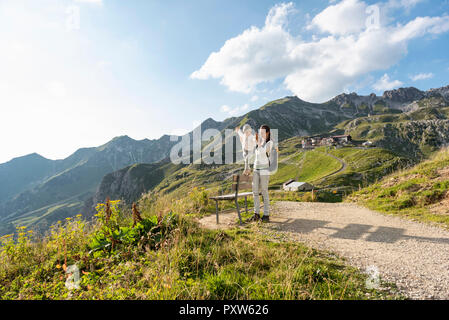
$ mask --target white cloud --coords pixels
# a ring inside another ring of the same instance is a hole
[[[265,24],[267,28],[271,28],[282,27],[287,25],[287,18],[288,14],[295,12],[293,2],[288,2],[290,3],[285,3],[277,4],[270,10],[266,18]]]
[[[233,108],[232,108],[227,105],[222,105],[220,109],[222,111],[220,112],[226,113],[230,116],[234,116],[238,115],[247,110],[248,110],[249,106],[248,104],[244,104],[244,105]]]
[[[365,28],[365,21],[367,4],[361,0],[345,0],[327,8],[313,18],[310,31],[319,31],[312,34],[311,40],[304,40],[299,36],[292,35],[285,26],[294,9],[291,3],[277,5],[271,9],[262,28],[253,26],[225,42],[217,52],[212,52],[201,68],[190,75],[194,79],[206,79],[213,78],[220,79],[220,83],[233,91],[254,94],[259,84],[272,82],[277,79],[283,79],[283,86],[302,99],[313,102],[323,102],[342,92],[346,88],[354,85],[373,71],[386,70],[400,61],[407,53],[408,41],[429,34],[439,34],[449,30],[449,16],[431,17],[419,17],[403,25],[394,23],[379,24],[379,28]],[[397,2],[403,5],[412,5],[413,1]],[[378,6],[386,6],[381,2]]]
[[[251,97],[251,101],[254,102],[258,100],[260,98],[256,95],[255,95]]]
[[[220,109],[222,112],[228,113],[231,109],[228,105],[222,105]]]
[[[390,77],[387,75],[389,74],[384,74],[373,86],[374,89],[378,91],[392,90],[403,85],[403,82],[402,82],[398,80],[390,80]]]
[[[226,86],[231,90],[240,92],[249,93],[253,90],[257,84],[266,81],[274,80],[284,75],[291,69],[289,54],[291,44],[295,41],[291,36],[283,27],[292,4],[290,3],[276,6],[271,9],[266,19],[265,25],[263,29],[252,27],[246,30],[240,35],[234,38],[227,40],[219,52],[213,52],[202,67],[191,74],[191,78],[196,79],[221,78],[221,84]]]
[[[344,35],[345,34],[360,32],[365,28],[366,15],[365,13],[367,6],[365,3],[357,0],[344,0],[337,4],[329,6],[313,18],[311,25],[308,26],[308,29],[315,27],[324,32],[328,32],[332,34]]]
[[[432,73],[422,73],[411,76],[410,75],[410,79],[413,81],[417,81],[421,80],[430,79],[434,77],[434,74]]]
[[[391,36],[391,40],[395,42],[401,42],[425,35],[427,33],[436,35],[449,31],[449,16],[445,16],[437,17],[418,17],[412,21],[403,26],[398,25]]]

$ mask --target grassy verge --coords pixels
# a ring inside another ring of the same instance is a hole
[[[358,202],[370,208],[381,212],[403,216],[419,221],[437,223],[449,229],[448,191],[449,187],[449,150],[445,149],[436,154],[429,160],[419,164],[410,169],[401,171],[388,176],[378,182],[351,195],[347,200],[350,201]]]

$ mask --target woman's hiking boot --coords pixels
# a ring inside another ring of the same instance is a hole
[[[263,215],[261,219],[263,223],[264,222],[269,222],[269,216],[267,215]]]

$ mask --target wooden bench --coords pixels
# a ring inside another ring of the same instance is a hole
[[[238,198],[245,197],[245,209],[248,214],[248,208],[247,197],[254,194],[251,192],[247,192],[239,193],[239,190],[252,189],[252,176],[233,174],[232,179],[233,177],[232,190],[235,193],[230,194],[210,197],[209,199],[215,200],[216,204],[216,219],[217,225],[219,222],[219,214],[218,201],[222,201],[224,200],[231,201],[235,201],[235,203],[240,223],[242,225],[242,221],[238,202]]]

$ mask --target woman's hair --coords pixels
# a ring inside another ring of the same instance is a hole
[[[267,125],[263,125],[259,128],[264,129],[265,129],[265,130],[267,134],[267,136],[266,143],[270,141],[271,139],[270,127]]]

